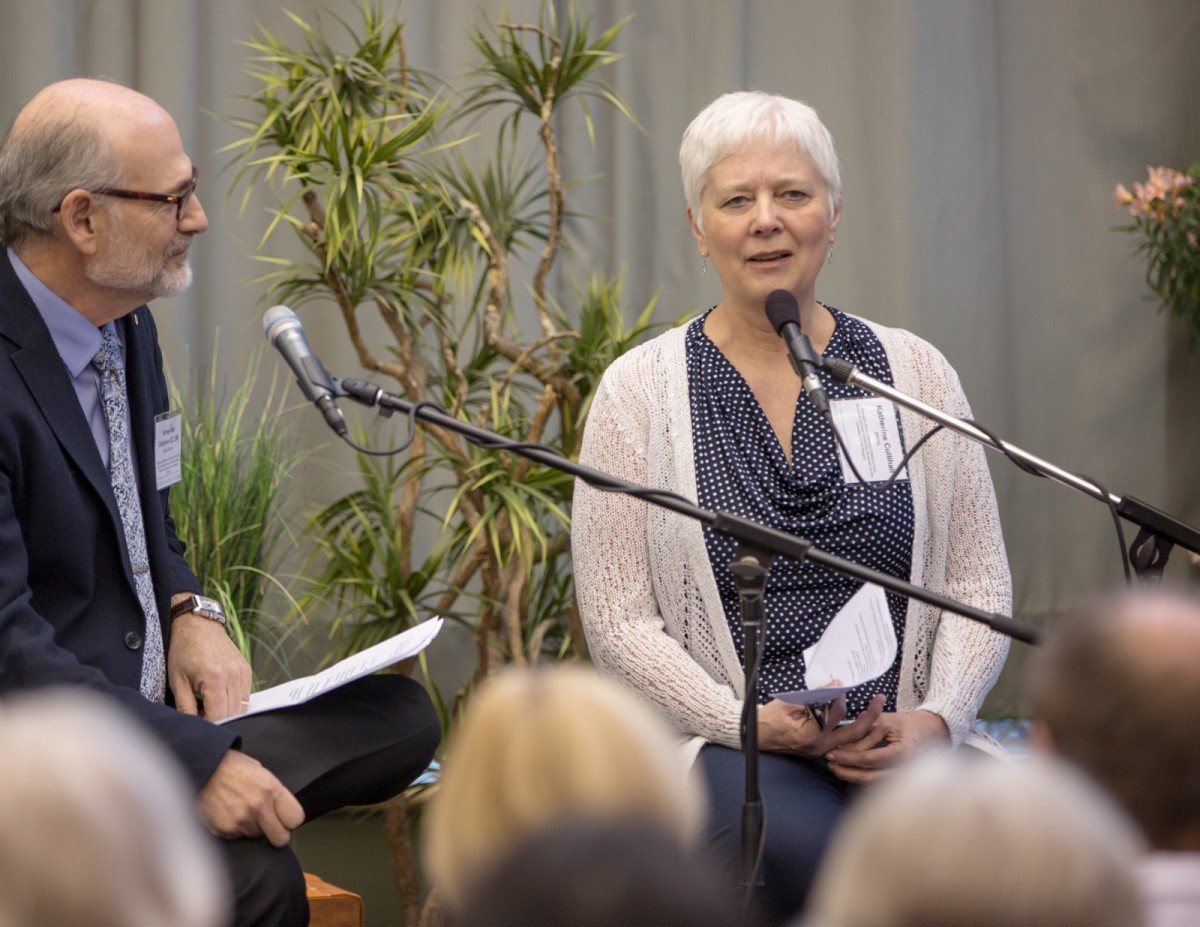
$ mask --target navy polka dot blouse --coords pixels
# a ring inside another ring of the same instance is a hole
[[[914,527],[911,485],[900,480],[884,492],[844,481],[833,434],[801,389],[794,416],[791,464],[749,386],[702,329],[708,314],[691,322],[685,339],[699,506],[707,509],[730,512],[810,540],[818,550],[909,580]],[[776,557],[768,575],[764,599],[765,625],[758,700],[766,703],[773,693],[806,688],[803,651],[818,640],[829,621],[861,586],[860,581],[822,565]],[[848,359],[864,373],[888,385],[893,383],[889,362],[878,339],[865,324],[830,307],[836,326],[825,354]],[[744,660],[741,614],[736,586],[729,568],[737,542],[704,526],[706,547],[739,657]],[[901,658],[899,654],[888,672],[848,693],[849,715],[862,711],[876,692],[887,696],[885,710],[894,711]],[[821,377],[830,401],[867,396],[866,390]],[[887,598],[898,641],[902,642],[907,598],[888,591]]]

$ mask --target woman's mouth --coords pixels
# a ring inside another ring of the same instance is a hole
[[[770,263],[779,261],[785,259],[790,256],[791,252],[787,251],[771,251],[750,256],[748,260],[752,263]]]

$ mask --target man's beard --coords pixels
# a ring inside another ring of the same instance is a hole
[[[107,258],[90,265],[87,270],[88,280],[97,285],[140,295],[147,299],[175,296],[185,291],[192,282],[192,270],[186,257],[177,267],[170,267],[170,260],[188,247],[190,240],[187,235],[176,235],[164,253],[155,254],[138,245],[129,235],[123,221],[115,210],[110,213],[113,241]]]

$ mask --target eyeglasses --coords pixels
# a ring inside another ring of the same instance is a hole
[[[195,190],[198,179],[198,168],[194,167],[191,179],[185,188],[181,192],[166,194],[133,191],[115,188],[104,188],[87,191],[95,195],[104,195],[133,200],[171,204],[176,207],[176,222],[179,222]],[[61,208],[61,202],[53,211],[58,212]]]

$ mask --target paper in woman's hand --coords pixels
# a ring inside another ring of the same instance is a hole
[[[775,698],[794,704],[803,705],[827,703],[851,689],[881,675],[893,664],[897,651],[897,640],[884,589],[876,585],[864,584],[830,622],[821,638],[804,652],[807,681],[820,681],[819,687],[773,694]]]
[[[251,694],[247,711],[221,720],[218,724],[240,717],[301,704],[327,691],[400,662],[421,652],[434,639],[444,623],[442,617],[434,617],[345,659],[313,675],[294,680]]]

